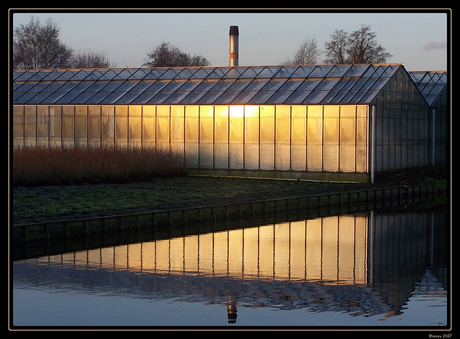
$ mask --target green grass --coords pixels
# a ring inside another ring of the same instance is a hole
[[[447,179],[435,179],[430,177],[426,177],[422,180],[420,180],[419,184],[425,184],[432,185],[434,188],[444,190],[447,188]]]
[[[270,180],[193,177],[176,177],[172,178],[158,178],[148,182],[138,182],[122,184],[96,184],[31,187],[13,187],[13,224],[18,224],[65,219],[72,219],[159,210],[183,208],[204,205],[220,204],[304,195],[309,193],[320,192],[333,189],[359,188],[354,184],[336,184]]]

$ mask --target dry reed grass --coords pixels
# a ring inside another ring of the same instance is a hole
[[[91,183],[98,182],[126,182],[150,179],[156,177],[182,175],[184,174],[182,162],[175,154],[162,150],[151,148],[128,148],[103,146],[82,148],[64,147],[27,146],[15,148],[13,152],[13,186],[26,185],[73,184],[87,182]]]

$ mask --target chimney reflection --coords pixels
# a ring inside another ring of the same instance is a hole
[[[228,319],[228,323],[236,323],[237,315],[237,309],[236,304],[238,303],[230,298],[232,297],[229,297],[227,304],[227,311]]]

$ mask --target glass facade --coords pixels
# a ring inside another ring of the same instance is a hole
[[[72,146],[119,145],[126,147],[156,147],[180,154],[186,168],[202,170],[199,174],[212,175],[247,175],[251,171],[265,172],[256,174],[263,177],[269,172],[284,173],[290,179],[343,180],[333,177],[298,177],[297,173],[366,173],[430,165],[434,158],[436,163],[445,162],[447,157],[447,75],[439,72],[408,73],[401,64],[362,64],[354,65],[204,67],[188,67],[141,69],[19,71],[13,73],[13,145],[62,145]]]
[[[431,150],[430,129],[431,120],[429,108],[424,99],[419,93],[415,85],[409,78],[405,70],[400,69],[390,81],[376,100],[375,111],[376,122],[375,123],[375,171],[379,172],[393,169],[406,168],[429,165],[430,163]]]
[[[186,168],[234,170],[259,170],[335,172],[367,172],[367,117],[368,105],[339,105],[321,106],[297,105],[195,106],[151,106],[131,105],[124,106],[15,106],[13,138],[15,145],[33,144],[46,145],[90,146],[107,145],[157,147],[182,155]],[[24,138],[25,125],[21,121],[31,121],[31,132]]]
[[[431,135],[434,135],[435,142],[434,149],[435,155],[433,160],[435,164],[443,163],[447,163],[447,148],[448,126],[448,119],[447,72],[410,72],[411,79],[412,79],[430,107],[433,115],[434,113],[434,126],[431,125]]]
[[[437,99],[434,103],[435,121],[435,126],[434,130],[435,138],[435,163],[438,164],[447,163],[448,155],[447,151],[448,139],[449,132],[448,129],[449,126],[448,121],[448,101],[447,88],[445,88],[439,95]]]

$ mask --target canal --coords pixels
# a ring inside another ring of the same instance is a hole
[[[318,327],[376,326],[445,328],[450,326],[448,311],[449,219],[446,205],[433,208],[405,207],[369,211],[353,214],[324,216],[320,218],[272,223],[253,227],[226,230],[91,249],[12,261],[12,321],[14,326],[232,326],[285,326]]]

